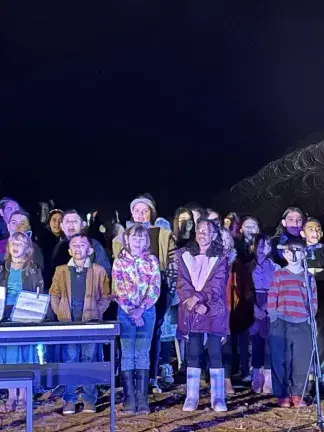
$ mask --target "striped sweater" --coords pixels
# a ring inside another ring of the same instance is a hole
[[[274,272],[268,296],[268,304],[267,308],[271,323],[272,322],[279,318],[289,322],[296,322],[294,323],[304,322],[309,320],[308,304],[307,289],[305,285],[304,272],[297,274],[290,272],[287,268],[283,268]],[[309,273],[310,282],[311,282],[313,304],[315,313],[317,312],[317,292],[316,283],[314,277]]]

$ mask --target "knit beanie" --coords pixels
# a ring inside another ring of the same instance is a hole
[[[131,214],[133,211],[133,209],[135,205],[139,203],[143,203],[147,205],[149,208],[155,212],[156,210],[154,205],[152,201],[145,197],[140,197],[135,199],[131,202],[130,206]]]

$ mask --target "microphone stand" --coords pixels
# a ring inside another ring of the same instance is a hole
[[[321,431],[324,431],[324,420],[322,414],[321,402],[320,397],[320,382],[322,377],[321,366],[319,356],[317,340],[317,327],[314,310],[312,298],[313,298],[312,292],[312,288],[310,282],[307,260],[307,252],[305,248],[303,261],[304,267],[304,275],[307,292],[308,305],[310,317],[311,330],[312,344],[312,356],[311,360],[313,365],[314,372],[315,386],[316,397],[317,413],[317,425]]]

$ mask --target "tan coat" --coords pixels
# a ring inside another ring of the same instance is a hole
[[[104,312],[109,307],[110,301],[109,297],[111,290],[110,283],[105,270],[101,265],[92,264],[88,270],[86,280],[86,288],[83,312],[82,321],[87,321],[93,319],[97,319],[101,320]],[[69,265],[64,265],[56,268],[55,273],[51,287],[49,291],[51,298],[51,306],[59,321],[64,322],[71,322],[71,283]]]

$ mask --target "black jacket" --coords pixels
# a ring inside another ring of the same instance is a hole
[[[22,269],[22,288],[24,291],[37,292],[39,289],[39,293],[43,293],[44,285],[43,279],[41,271],[38,266],[34,264],[30,264]],[[0,267],[0,285],[7,289],[8,281],[10,270],[11,269],[7,267],[6,263],[2,263]],[[5,310],[5,316],[9,316],[11,312]],[[8,309],[12,309],[11,305],[5,308]]]

